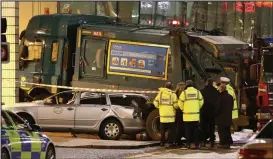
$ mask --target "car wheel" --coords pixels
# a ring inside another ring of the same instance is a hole
[[[40,94],[33,97],[34,100],[43,100],[51,95],[52,94],[43,93],[45,94]]]
[[[102,123],[100,131],[100,135],[99,135],[102,139],[109,140],[116,140],[120,139],[120,138],[122,134],[122,127],[120,123],[116,120],[110,119],[112,120],[106,120],[106,121]]]
[[[46,154],[46,159],[56,159],[56,154],[54,149],[53,146],[49,146],[47,149]]]
[[[1,159],[10,159],[8,151],[6,149],[2,149],[1,152]]]
[[[152,138],[153,141],[159,141],[161,137],[160,132],[160,122],[159,111],[160,110],[156,109],[154,110],[149,114],[147,119],[146,122],[146,130],[150,138]]]

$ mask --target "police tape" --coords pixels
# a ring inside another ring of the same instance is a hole
[[[1,80],[17,83],[21,83],[21,86],[26,84],[30,85],[46,87],[55,88],[65,89],[78,90],[90,91],[97,92],[107,92],[120,93],[124,93],[124,92],[128,93],[132,93],[149,94],[156,94],[160,91],[144,90],[143,91],[137,90],[125,90],[107,89],[103,89],[87,88],[77,87],[61,86],[57,85],[43,84],[27,82],[13,80],[7,79],[3,79]],[[249,89],[258,88],[258,86],[252,86],[248,87],[244,87],[239,90],[244,90]]]
[[[251,86],[249,87],[244,87],[239,90],[242,90],[249,89],[258,88],[258,86]]]
[[[122,93],[131,93],[148,94],[156,94],[160,91],[145,90],[141,91],[142,90],[125,90],[109,89],[103,89],[87,88],[77,87],[61,86],[57,85],[43,84],[27,82],[13,80],[7,79],[2,79],[2,81],[5,81],[17,83],[21,83],[21,87],[23,85],[29,84],[28,85],[40,86],[44,87],[57,88],[63,89],[80,90],[86,91],[99,92],[105,92]]]

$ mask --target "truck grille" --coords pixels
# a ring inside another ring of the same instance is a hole
[[[269,102],[269,106],[273,106],[273,84],[268,84],[268,92]]]

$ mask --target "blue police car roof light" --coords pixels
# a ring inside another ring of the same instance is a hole
[[[270,38],[267,38],[263,41],[266,43],[273,43],[273,37],[268,37]]]

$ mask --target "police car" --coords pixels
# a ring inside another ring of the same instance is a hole
[[[54,159],[56,158],[54,145],[50,139],[45,135],[38,132],[40,128],[38,125],[31,125],[26,121],[25,121],[17,115],[10,111],[6,110],[2,110],[1,113],[2,122],[1,127],[1,159]]]

